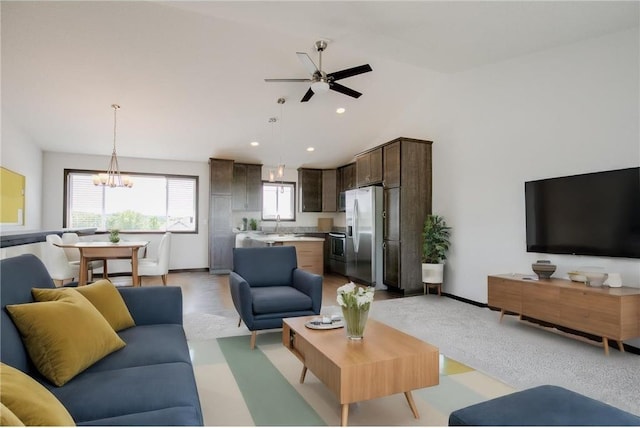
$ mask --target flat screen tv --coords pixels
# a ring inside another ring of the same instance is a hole
[[[640,258],[640,167],[631,168],[554,178],[525,182],[526,218],[526,239],[528,252],[634,258]]]

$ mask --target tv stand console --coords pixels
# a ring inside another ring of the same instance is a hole
[[[623,341],[640,336],[640,288],[626,287],[615,288],[603,287],[590,287],[583,284],[562,279],[533,280],[526,276],[514,274],[488,276],[488,306],[501,309],[500,322],[506,312],[513,313],[601,337],[605,354],[609,354],[608,339],[616,340],[620,351],[624,352]]]

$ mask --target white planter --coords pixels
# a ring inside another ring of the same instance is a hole
[[[430,284],[443,284],[443,272],[444,264],[436,264],[422,263],[422,282]]]

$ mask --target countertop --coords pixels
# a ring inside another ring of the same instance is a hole
[[[310,242],[323,242],[325,238],[302,236],[291,235],[285,234],[250,234],[249,238],[257,241],[266,242]]]

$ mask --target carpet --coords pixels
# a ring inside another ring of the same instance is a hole
[[[281,331],[259,332],[256,350],[249,350],[249,336],[234,336],[200,340],[188,340],[202,406],[205,425],[226,426],[335,426],[340,424],[340,407],[337,398],[309,371],[304,384],[298,383],[302,364],[291,352],[281,344]],[[466,365],[441,355],[440,362],[440,385],[414,391],[413,394],[421,419],[414,419],[403,393],[349,405],[349,426],[446,426],[451,411],[515,391],[511,387]]]

